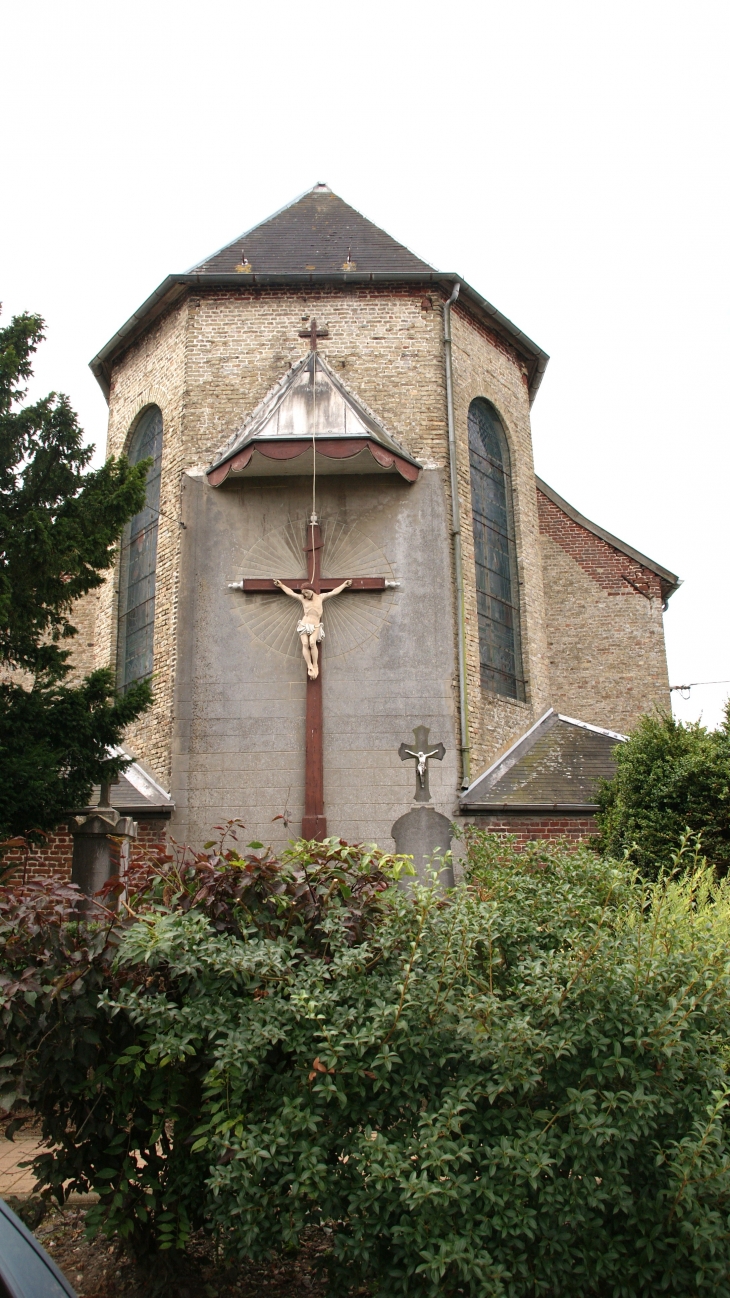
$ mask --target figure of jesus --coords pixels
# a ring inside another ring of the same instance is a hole
[[[303,588],[300,594],[291,589],[278,579],[272,578],[273,583],[285,594],[298,601],[302,607],[302,617],[295,630],[299,634],[308,675],[312,679],[317,678],[319,671],[319,654],[318,645],[325,635],[322,623],[323,603],[352,585],[351,579],[347,579],[339,586],[329,592],[318,594],[309,588]]]

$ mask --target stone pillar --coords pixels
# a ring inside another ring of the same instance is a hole
[[[137,837],[137,823],[130,817],[122,817],[116,809],[109,805],[109,786],[102,786],[100,805],[87,815],[73,817],[69,823],[69,830],[73,837],[72,880],[90,900],[114,874],[124,872],[129,850],[129,841]]]

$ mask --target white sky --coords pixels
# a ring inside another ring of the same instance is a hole
[[[541,1],[429,4],[398,1],[240,4],[126,0],[124,4],[34,1],[4,9],[0,92],[6,140],[0,208],[0,293],[6,314],[38,310],[47,320],[48,338],[38,357],[33,395],[55,388],[68,393],[89,436],[104,447],[107,407],[86,363],[169,272],[184,270],[320,180],[439,269],[457,271],[552,355],[532,416],[537,471],[575,507],[685,579],[665,618],[671,684],[730,678],[727,582],[730,460],[725,379],[728,350],[728,7],[719,0]],[[674,694],[677,715],[717,724],[730,685],[694,689],[687,703]]]

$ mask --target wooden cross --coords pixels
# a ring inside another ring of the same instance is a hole
[[[429,750],[428,737],[430,732],[428,727],[421,725],[413,729],[414,737],[414,744],[412,748],[403,742],[398,749],[401,760],[416,759],[416,783],[415,802],[430,802],[428,762],[432,758],[442,761],[446,751],[444,744],[440,742]]]
[[[312,317],[310,326],[299,331],[299,336],[310,340],[310,348],[313,352],[317,350],[317,339],[330,337],[328,327],[318,328],[316,318]]]
[[[319,673],[315,679],[307,678],[306,693],[305,756],[305,808],[301,830],[303,838],[321,840],[327,836],[327,824],[324,812],[322,679],[323,675],[323,641],[319,646]],[[347,577],[322,578],[321,573],[321,555],[323,544],[317,516],[313,514],[307,526],[307,538],[304,549],[307,560],[308,577],[281,580],[292,590],[299,592],[305,587],[318,594],[336,589]],[[380,591],[398,586],[399,582],[391,581],[381,577],[353,577],[349,589],[354,593]],[[245,578],[242,582],[230,584],[246,594],[277,593],[278,588],[270,578]],[[292,622],[292,637],[296,633]]]

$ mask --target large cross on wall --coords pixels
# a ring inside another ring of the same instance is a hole
[[[327,825],[324,806],[323,729],[323,656],[324,641],[319,646],[319,671],[316,677],[307,677],[306,693],[305,748],[305,805],[301,831],[303,838],[321,840],[327,836]],[[283,578],[279,579],[291,590],[299,593],[304,589],[310,589],[319,594],[332,591],[349,580],[349,590],[355,594],[381,591],[399,584],[379,576],[355,577],[348,579],[347,575],[327,578],[321,576],[321,559],[323,544],[320,525],[317,516],[313,514],[307,526],[307,537],[304,548],[308,576],[303,578]],[[230,585],[248,595],[279,592],[280,588],[273,578],[246,578]]]
[[[318,671],[315,677],[308,675],[306,689],[305,748],[305,805],[301,828],[302,837],[311,840],[323,840],[327,835],[327,825],[325,813],[323,747],[323,641],[318,644]],[[302,590],[312,589],[317,595],[332,592],[348,581],[350,590],[353,594],[381,591],[400,584],[381,577],[347,577],[323,578],[321,574],[321,560],[323,544],[318,516],[313,512],[307,525],[307,538],[304,548],[308,576],[304,578],[244,578],[240,583],[231,583],[232,588],[239,588],[246,594],[277,593],[281,588],[280,583],[299,595]],[[299,331],[301,337],[309,338],[311,352],[316,352],[318,338],[328,336],[328,328],[319,329],[313,316],[308,327]]]

